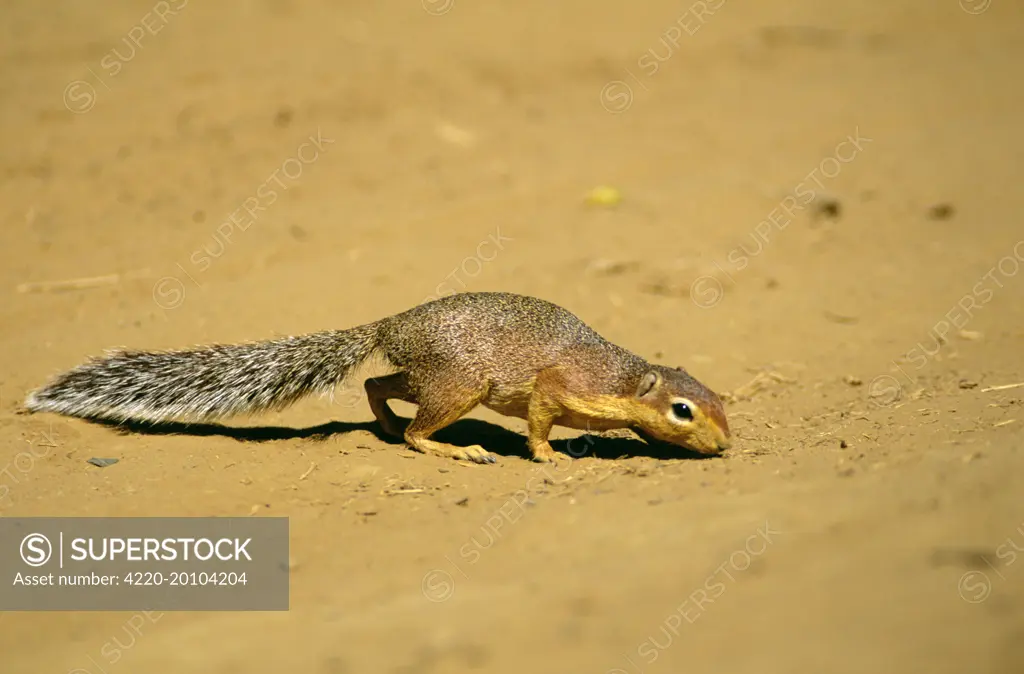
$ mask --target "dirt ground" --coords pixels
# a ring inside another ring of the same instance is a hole
[[[403,1],[131,2],[5,3],[0,88],[0,295],[0,487],[2,516],[286,516],[290,518],[291,608],[287,613],[165,613],[136,618],[134,613],[0,613],[4,673],[587,672],[1024,672],[1024,520],[1024,388],[1005,387],[1024,381],[1024,195],[1021,191],[1024,7],[1010,0],[594,2]],[[736,443],[725,456],[703,461],[654,451],[639,440],[559,431],[560,449],[583,456],[555,469],[526,459],[521,422],[478,411],[446,433],[457,444],[481,443],[501,456],[497,466],[473,466],[417,454],[379,436],[356,379],[330,400],[312,399],[284,412],[173,434],[133,434],[58,416],[16,414],[25,394],[56,373],[115,346],[159,349],[349,327],[403,310],[431,296],[461,290],[506,290],[540,296],[566,306],[611,340],[659,363],[681,365],[724,394]],[[103,470],[85,462],[96,456],[120,459]]]

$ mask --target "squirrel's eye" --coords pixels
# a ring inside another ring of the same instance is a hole
[[[672,406],[672,411],[674,416],[681,420],[692,420],[693,416],[692,411],[688,405],[684,403],[674,403]]]

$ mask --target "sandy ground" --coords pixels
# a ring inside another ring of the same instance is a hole
[[[288,613],[168,613],[139,620],[131,613],[3,613],[3,672],[520,672],[1024,672],[1024,510],[1018,481],[1024,473],[1024,388],[991,389],[1024,381],[1024,196],[1021,192],[1024,8],[1009,0],[674,2],[331,2],[105,2],[4,4],[0,95],[1,491],[3,516],[273,515],[290,517],[293,569]],[[415,453],[378,437],[357,381],[329,400],[310,400],[284,412],[178,435],[126,434],[72,419],[15,414],[25,394],[50,376],[110,347],[168,348],[347,327],[401,311],[432,295],[461,289],[522,291],[566,305],[610,339],[660,363],[685,366],[734,400],[727,406],[737,445],[722,459],[694,460],[656,454],[639,441],[601,437],[574,441],[587,455],[556,470],[526,460],[521,422],[478,412],[447,433],[456,444],[482,443],[502,456],[496,466],[467,466]],[[606,184],[622,192],[618,207],[585,204],[587,191]],[[23,285],[113,275],[87,289]],[[104,470],[85,463],[95,455],[121,459]]]

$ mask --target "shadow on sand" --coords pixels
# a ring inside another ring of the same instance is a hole
[[[383,433],[376,422],[346,422],[334,421],[310,427],[298,428],[279,426],[232,426],[216,423],[146,422],[117,422],[104,419],[86,419],[92,423],[105,426],[123,434],[160,435],[177,435],[199,437],[220,436],[243,442],[259,443],[295,439],[323,441],[333,436],[366,430],[382,441],[391,444],[404,444],[399,440]],[[649,438],[640,439],[584,435],[571,439],[552,440],[552,447],[557,451],[575,458],[592,457],[603,459],[615,459],[623,457],[648,457],[662,460],[673,459],[703,459],[707,456]],[[438,441],[460,446],[479,444],[488,451],[501,456],[528,457],[524,436],[487,421],[472,419],[462,419],[432,436]]]

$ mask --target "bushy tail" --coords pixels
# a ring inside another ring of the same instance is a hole
[[[343,331],[330,331],[255,343],[210,346],[178,351],[158,352],[120,351],[90,361],[58,376],[45,387],[32,393],[26,400],[25,407],[33,412],[52,412],[70,416],[127,421],[209,420],[240,414],[282,409],[308,395],[329,393],[356,366],[366,359],[377,346],[377,322]]]

